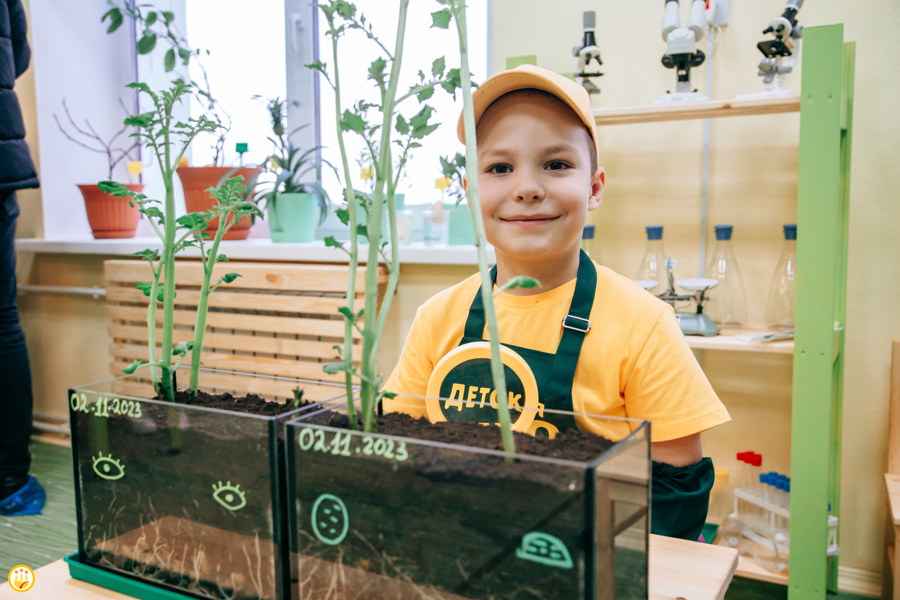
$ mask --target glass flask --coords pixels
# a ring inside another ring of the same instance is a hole
[[[719,281],[718,285],[708,291],[704,311],[718,326],[737,327],[747,324],[747,306],[745,289],[735,254],[732,239],[733,225],[715,225],[716,242],[707,269],[707,277]]]
[[[788,330],[793,329],[796,257],[796,242],[797,228],[796,224],[784,224],[783,229],[784,239],[781,254],[774,273],[768,299],[766,316],[767,324],[772,328],[778,330]]]
[[[583,229],[583,234],[581,246],[585,253],[596,260],[595,254],[593,248],[595,233],[595,225],[585,225]]]
[[[655,295],[660,295],[665,293],[668,287],[666,264],[666,255],[662,239],[663,231],[663,226],[646,226],[647,241],[646,250],[635,279],[637,283]]]

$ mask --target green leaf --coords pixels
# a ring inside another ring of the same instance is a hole
[[[145,19],[146,26],[150,26],[154,24],[157,20],[158,16],[156,12],[154,11],[150,11],[147,15]]]
[[[183,341],[185,342],[180,342],[173,347],[172,352],[174,356],[184,355],[193,348],[193,341]]]
[[[174,21],[175,17],[174,13],[171,11],[161,11],[165,24],[168,25],[173,21]]]
[[[140,291],[146,296],[149,297],[152,289],[152,284],[148,282],[138,282],[135,287]]]
[[[149,54],[155,47],[157,39],[155,33],[146,30],[137,44],[137,48],[138,54],[143,55]]]
[[[320,60],[312,63],[305,64],[304,66],[311,69],[324,73],[325,73],[328,64]]]
[[[353,4],[344,0],[337,0],[334,5],[336,10],[340,16],[347,20],[351,19],[355,15],[356,11],[356,6]]]
[[[352,364],[347,361],[342,361],[338,362],[324,363],[323,366],[323,371],[327,374],[336,374],[342,371],[348,370],[352,368]]]
[[[432,27],[436,27],[444,29],[448,29],[452,14],[449,8],[444,9],[431,13],[432,19]]]
[[[404,117],[398,113],[395,127],[396,131],[402,135],[406,135],[410,129],[409,124]]]
[[[159,259],[159,251],[150,249],[146,249],[141,251],[132,253],[131,256],[149,261],[153,261]]]
[[[131,374],[144,363],[140,359],[136,359],[127,366],[123,368],[123,372],[127,374]]]
[[[432,68],[432,74],[434,77],[438,77],[444,72],[445,68],[445,57],[439,57],[433,61]]]
[[[182,60],[183,65],[187,65],[189,62],[191,56],[191,52],[187,49],[179,47],[177,51],[179,56]]]
[[[357,317],[354,314],[350,308],[344,306],[338,307],[338,312],[343,315],[346,320],[355,321]]]
[[[350,130],[361,134],[364,132],[366,124],[362,117],[357,114],[353,113],[348,110],[345,110],[341,119],[340,122],[341,129],[345,131]]]
[[[174,48],[170,48],[165,54],[164,63],[164,67],[166,72],[171,72],[175,68],[176,57]]]
[[[229,272],[222,276],[221,279],[222,283],[229,284],[236,280],[237,278],[243,276],[239,273],[235,272]]]
[[[379,57],[370,64],[368,71],[368,77],[383,86],[384,84],[384,73],[387,63],[386,59]]]
[[[343,225],[349,225],[349,210],[346,208],[340,208],[335,211],[337,217]]]
[[[434,85],[428,85],[426,86],[421,86],[417,93],[417,101],[422,102],[432,97],[434,93]]]
[[[101,18],[101,23],[109,17],[110,23],[107,29],[107,33],[110,34],[117,30],[123,23],[123,16],[121,10],[117,7],[113,7],[105,13]]]
[[[530,277],[524,276],[515,276],[507,281],[501,286],[498,289],[494,294],[495,296],[504,290],[518,288],[533,288],[541,285],[539,281]]]
[[[189,213],[178,218],[176,222],[179,226],[192,231],[200,231],[206,228],[207,225],[214,216],[208,212],[195,212],[193,213]]]
[[[448,71],[446,77],[440,84],[443,89],[449,93],[453,94],[457,88],[461,87],[461,76],[459,68],[453,68]]]
[[[155,115],[153,112],[149,112],[127,117],[124,121],[124,125],[147,129],[153,122]]]
[[[326,247],[343,248],[343,243],[337,240],[332,236],[328,236],[323,239]]]

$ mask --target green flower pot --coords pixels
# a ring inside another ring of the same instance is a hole
[[[317,197],[310,193],[287,193],[285,194],[277,194],[274,201],[267,208],[267,214],[272,242],[278,243],[301,242],[310,242],[316,239],[316,230],[320,220],[320,205]]]

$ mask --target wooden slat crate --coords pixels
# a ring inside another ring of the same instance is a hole
[[[202,359],[205,368],[341,384],[343,376],[326,374],[321,367],[324,363],[340,360],[334,345],[343,346],[344,321],[337,308],[345,305],[349,265],[297,263],[244,262],[225,262],[217,265],[212,281],[216,281],[225,273],[233,271],[242,274],[234,282],[222,285],[209,296],[209,307]],[[108,260],[103,263],[110,331],[111,368],[113,376],[123,375],[123,369],[135,359],[148,360],[147,317],[148,298],[136,288],[137,283],[151,280],[150,266],[143,260]],[[202,274],[200,260],[181,260],[176,266],[176,290],[174,343],[192,340]],[[244,375],[223,373],[204,380],[218,387],[207,391],[241,393],[253,391],[267,395],[283,396],[284,385],[250,378]],[[315,400],[334,397],[334,389],[326,385],[319,389],[314,386],[305,386],[306,397]],[[357,272],[356,295],[353,305],[355,312],[363,308],[364,270]],[[358,332],[354,332],[354,360],[360,360],[361,342]],[[158,348],[161,341],[162,311],[160,305],[156,316]],[[388,274],[383,268],[379,274],[379,289],[381,293]],[[270,386],[271,390],[256,389],[259,385]]]

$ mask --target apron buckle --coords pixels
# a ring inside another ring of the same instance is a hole
[[[562,322],[562,327],[583,333],[587,333],[591,328],[591,320],[571,315],[567,315]]]

